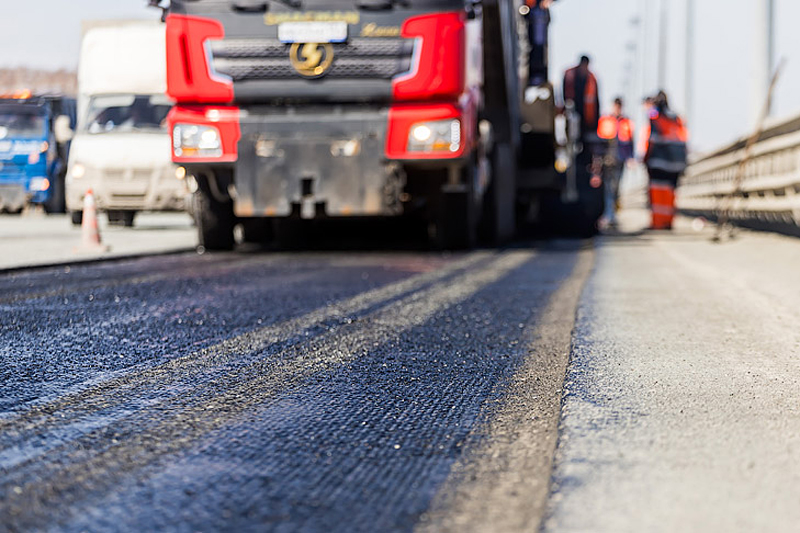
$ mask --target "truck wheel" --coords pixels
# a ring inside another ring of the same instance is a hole
[[[459,185],[445,185],[440,194],[437,218],[434,224],[434,243],[437,248],[453,250],[460,249],[469,249],[475,247],[477,236],[477,208],[472,185],[475,171],[474,166],[470,165],[464,169],[463,183]]]
[[[83,216],[83,211],[71,211],[70,214],[71,221],[72,225],[76,226],[80,226],[82,224]]]
[[[66,213],[65,182],[65,175],[58,175],[53,181],[51,185],[52,188],[50,196],[44,204],[45,211],[48,213]]]
[[[222,202],[213,197],[206,183],[205,187],[201,186],[193,193],[193,207],[195,222],[198,230],[199,248],[206,250],[232,250],[235,244],[234,235],[234,228],[236,219],[234,214],[232,201]]]
[[[517,170],[513,149],[506,143],[495,145],[490,157],[491,167],[490,184],[485,194],[479,229],[480,240],[490,246],[496,246],[513,238],[516,226],[515,205],[516,187],[515,178]]]
[[[273,235],[272,220],[261,218],[253,218],[241,220],[243,232],[243,243],[264,245],[273,239]]]
[[[123,211],[121,214],[121,222],[124,227],[133,227],[134,223],[135,217],[137,213],[136,211]]]
[[[273,225],[274,237],[277,242],[279,248],[286,250],[299,250],[306,247],[309,240],[309,221],[292,218],[280,218],[274,220]]]

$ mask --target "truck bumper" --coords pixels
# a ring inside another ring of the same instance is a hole
[[[67,207],[71,211],[79,211],[83,209],[84,198],[88,189],[92,189],[97,207],[103,210],[167,211],[186,210],[189,192],[185,180],[176,179],[175,168],[171,165],[160,169],[141,171],[136,171],[129,169],[108,171],[87,169],[86,175],[80,179],[68,179],[66,194]]]
[[[303,218],[326,216],[388,216],[402,214],[401,196],[405,183],[398,164],[387,161],[384,156],[388,110],[350,110],[346,113],[305,111],[291,114],[279,113],[260,114],[249,113],[242,117],[234,182],[236,194],[235,213],[242,217],[281,217],[299,214]]]
[[[0,183],[0,210],[11,211],[18,211],[25,207],[31,200],[33,193],[29,193],[23,184]]]

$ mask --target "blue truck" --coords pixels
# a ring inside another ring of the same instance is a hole
[[[28,205],[42,205],[47,212],[65,212],[65,179],[70,141],[75,127],[76,111],[76,102],[74,98],[59,96],[37,96],[26,91],[0,97],[0,211],[16,213],[21,211]]]

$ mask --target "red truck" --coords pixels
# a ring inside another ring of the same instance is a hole
[[[280,236],[293,234],[285,229],[304,220],[331,217],[407,217],[425,220],[434,244],[442,248],[472,247],[479,234],[493,242],[511,237],[519,214],[528,213],[539,189],[559,186],[554,160],[552,87],[544,81],[533,103],[524,97],[526,86],[519,64],[526,32],[520,27],[525,8],[517,1],[405,0],[172,0],[166,13],[168,94],[177,103],[168,116],[174,160],[196,186],[194,208],[201,244],[206,249],[232,249],[235,225],[242,223],[245,241],[261,241],[275,228]],[[522,158],[541,166],[526,174],[518,168]],[[544,155],[531,158],[530,140]],[[524,158],[519,154],[522,145],[529,146]],[[527,120],[539,108],[539,120]]]

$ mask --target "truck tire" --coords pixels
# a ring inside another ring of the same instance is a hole
[[[444,185],[440,194],[436,218],[434,226],[434,245],[439,249],[455,250],[470,249],[476,245],[478,225],[478,214],[479,210],[473,190],[474,176],[476,169],[474,165],[469,165],[463,169],[462,185]]]
[[[45,211],[48,213],[66,213],[65,182],[65,177],[63,174],[56,177],[51,185],[52,188],[50,196],[44,204]]]
[[[512,147],[506,143],[495,145],[490,158],[491,171],[490,176],[491,181],[484,198],[479,229],[480,240],[488,246],[497,246],[513,238],[516,226],[515,206],[516,202],[516,164]]]
[[[229,200],[225,202],[221,202],[210,193],[207,184],[200,185],[193,195],[193,208],[195,221],[198,231],[199,244],[198,248],[204,250],[230,250],[234,248],[235,241],[234,236],[234,228],[236,220],[233,210],[233,202]]]
[[[254,218],[250,219],[245,219],[241,220],[243,232],[243,243],[263,245],[266,244],[272,240],[274,235],[272,221],[264,218]]]
[[[289,250],[299,250],[308,246],[310,225],[308,220],[302,220],[294,218],[278,218],[273,221],[273,225],[274,237],[280,249]]]
[[[72,225],[76,226],[80,226],[82,224],[83,216],[83,211],[71,211],[70,214],[71,221]]]

